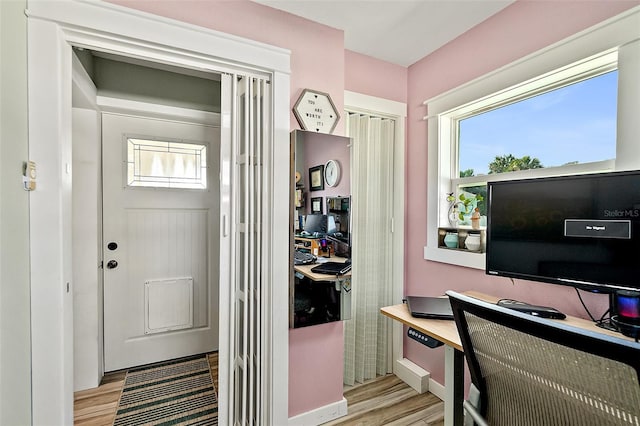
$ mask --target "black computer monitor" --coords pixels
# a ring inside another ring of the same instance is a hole
[[[330,215],[316,214],[308,214],[305,218],[304,231],[312,234],[316,233],[324,235],[329,234],[333,234],[337,232],[337,229],[334,217]]]

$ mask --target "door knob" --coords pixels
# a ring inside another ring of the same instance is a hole
[[[118,262],[115,260],[111,260],[107,262],[107,268],[109,269],[113,269],[117,267],[118,266]]]
[[[118,246],[116,242],[109,242],[107,246],[108,249],[112,251],[117,249]]]

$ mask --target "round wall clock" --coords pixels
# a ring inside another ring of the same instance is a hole
[[[337,160],[330,160],[325,164],[324,171],[324,178],[327,185],[331,187],[335,187],[338,183],[340,179],[341,173],[340,165]]]

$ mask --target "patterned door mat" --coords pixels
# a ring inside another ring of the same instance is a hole
[[[218,404],[207,356],[200,355],[193,357],[180,359],[131,369],[127,372],[123,389],[118,405],[114,426],[127,425],[217,425]]]

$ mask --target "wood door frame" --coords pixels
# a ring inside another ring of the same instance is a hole
[[[273,89],[273,155],[268,167],[272,178],[269,194],[274,206],[274,220],[267,226],[271,236],[270,266],[265,277],[270,294],[266,299],[275,301],[266,309],[270,323],[264,326],[273,343],[264,361],[272,379],[269,385],[271,419],[273,424],[285,424],[288,417],[288,317],[279,313],[287,311],[287,287],[272,284],[287,281],[288,228],[284,220],[275,220],[288,215],[287,208],[274,201],[288,197],[289,177],[286,171],[272,165],[288,162],[289,94],[290,55],[289,51],[106,3],[83,2],[71,0],[57,2],[31,0],[28,9],[29,156],[38,166],[38,189],[30,193],[30,229],[32,357],[32,419],[34,424],[73,424],[73,311],[71,237],[71,123],[72,45],[144,59],[219,72],[230,70],[270,75]],[[227,416],[227,378],[220,376],[220,417],[223,423]],[[228,331],[220,334],[221,362],[228,362],[223,349],[232,337]],[[221,291],[220,302],[223,308],[228,292]],[[221,312],[221,324],[226,313]]]

